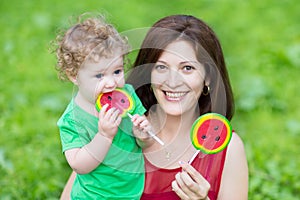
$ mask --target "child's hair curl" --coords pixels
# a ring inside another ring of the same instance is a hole
[[[76,24],[71,27],[67,30],[58,35],[55,42],[56,48],[55,48],[57,59],[57,64],[56,68],[59,73],[59,78],[63,80],[67,80],[68,76],[76,77],[79,69],[85,60],[97,62],[102,58],[106,58],[111,57],[115,48],[120,48],[124,55],[128,53],[129,49],[128,42],[126,38],[121,36],[114,27],[110,24],[106,23],[105,18],[101,15],[97,15],[93,17],[84,18],[87,14],[83,14],[78,17]]]

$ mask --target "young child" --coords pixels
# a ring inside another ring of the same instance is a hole
[[[70,167],[77,173],[71,192],[71,199],[139,199],[143,191],[144,181],[144,162],[141,149],[137,144],[132,134],[132,121],[138,125],[138,129],[141,130],[148,124],[143,115],[145,110],[131,85],[125,84],[124,75],[123,58],[129,49],[127,41],[121,37],[112,25],[106,23],[102,16],[91,17],[84,20],[83,15],[79,18],[78,23],[69,28],[66,32],[61,35],[57,36],[57,46],[56,52],[58,61],[57,68],[62,79],[70,80],[77,88],[76,94],[72,99],[57,124],[59,128],[62,146],[62,150]],[[104,105],[99,112],[95,109],[95,103],[99,94],[110,92],[117,88],[124,88],[136,102],[133,120],[128,117],[121,117],[118,109],[114,108],[108,109],[108,104]]]

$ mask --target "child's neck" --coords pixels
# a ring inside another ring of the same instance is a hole
[[[85,111],[89,113],[90,114],[95,116],[97,112],[96,113],[95,105],[87,100],[87,99],[82,97],[82,96],[79,91],[76,96],[74,98],[75,103],[81,108]]]

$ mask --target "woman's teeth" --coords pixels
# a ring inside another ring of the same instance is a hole
[[[175,92],[177,93],[173,92],[166,92],[166,95],[171,98],[179,98],[185,95],[187,93],[183,92]]]

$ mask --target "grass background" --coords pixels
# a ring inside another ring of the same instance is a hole
[[[70,16],[76,16],[84,12],[91,11],[106,13],[108,20],[114,24],[120,32],[131,29],[151,26],[155,21],[167,15],[181,13],[194,15],[206,21],[215,31],[221,40],[236,99],[236,112],[232,124],[245,143],[250,172],[249,199],[257,200],[278,199],[290,200],[299,199],[300,183],[299,159],[300,129],[299,89],[300,55],[300,3],[296,0],[257,0],[247,1],[225,0],[178,0],[166,1],[154,0],[150,1],[128,0],[97,1],[45,0],[1,0],[0,5],[0,45],[1,49],[0,62],[0,199],[58,199],[64,185],[71,171],[62,154],[56,122],[72,95],[72,84],[59,82],[55,68],[55,56],[49,52],[49,42],[54,39],[58,29],[66,26]]]

